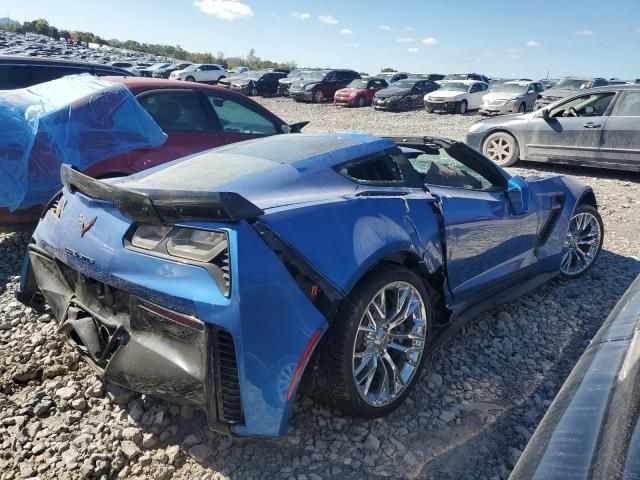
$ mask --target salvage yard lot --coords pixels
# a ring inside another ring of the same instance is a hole
[[[371,422],[346,416],[312,399],[299,398],[287,439],[231,439],[206,430],[202,414],[170,404],[116,390],[105,396],[99,379],[58,334],[51,316],[34,314],[13,299],[29,234],[0,234],[0,473],[0,478],[109,476],[162,478],[390,478],[506,478],[522,449],[582,351],[640,269],[640,248],[637,237],[640,218],[640,182],[637,175],[617,172],[520,163],[509,171],[524,175],[562,173],[575,175],[593,187],[605,225],[604,250],[591,271],[575,282],[555,280],[518,300],[483,314],[434,352],[429,375],[424,376],[403,406],[388,417]],[[312,121],[305,131],[365,131],[386,135],[432,135],[463,139],[470,124],[480,116],[429,114],[422,110],[400,113],[375,112],[372,108],[344,109],[330,105],[298,104],[289,99],[269,98],[258,100],[287,122]]]

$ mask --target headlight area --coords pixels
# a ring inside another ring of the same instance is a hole
[[[148,225],[134,225],[123,239],[125,248],[141,253],[206,268],[224,295],[229,298],[231,291],[229,240],[227,232],[219,230],[204,230],[191,228]]]

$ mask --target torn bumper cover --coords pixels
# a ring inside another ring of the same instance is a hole
[[[32,277],[58,320],[58,329],[83,356],[93,369],[105,379],[135,391],[189,404],[206,411],[210,428],[228,433],[230,425],[243,422],[238,375],[234,344],[228,331],[206,324],[194,317],[170,310],[93,279],[53,258],[32,244],[29,249],[29,260]]]

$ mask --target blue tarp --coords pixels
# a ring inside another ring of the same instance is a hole
[[[166,140],[166,135],[139,103],[128,89],[120,84],[103,80],[87,74],[69,76],[23,89],[0,92],[0,206],[12,210],[45,204],[60,187],[60,165],[66,163],[76,166],[81,171],[109,158],[135,149],[157,147]]]

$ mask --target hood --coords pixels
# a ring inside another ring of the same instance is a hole
[[[366,89],[350,87],[346,87],[348,88],[343,88],[336,91],[336,95],[339,94],[345,94],[358,93],[366,91]]]
[[[489,101],[496,100],[512,100],[519,97],[523,95],[522,93],[512,92],[491,92],[483,96],[483,100]]]
[[[390,87],[392,88],[387,88],[380,90],[375,95],[379,97],[385,98],[393,96],[403,96],[411,93],[411,89],[407,88],[396,88]]]
[[[553,89],[544,90],[541,94],[543,97],[562,98],[566,97],[575,93],[579,92],[579,90],[573,89],[557,89],[551,88]]]
[[[303,134],[277,135],[233,144],[186,157],[137,174],[109,182],[115,186],[149,193],[170,191],[176,193],[187,191],[204,193],[227,192],[238,194],[262,210],[313,201],[318,201],[350,195],[358,186],[336,172],[332,167],[368,155],[396,146],[393,142],[366,134],[341,133],[337,134]],[[201,172],[213,168],[217,175],[203,176]]]
[[[291,88],[296,89],[303,89],[305,86],[317,84],[323,82],[320,80],[307,80],[295,79],[293,83],[291,84]]]
[[[282,84],[292,84],[296,82],[300,82],[302,80],[301,77],[286,77],[278,80],[279,83]]]
[[[465,94],[468,92],[464,91],[452,91],[444,90],[444,91],[440,89],[433,92],[431,92],[426,95],[427,97],[448,98],[453,98],[458,96],[459,95]]]

